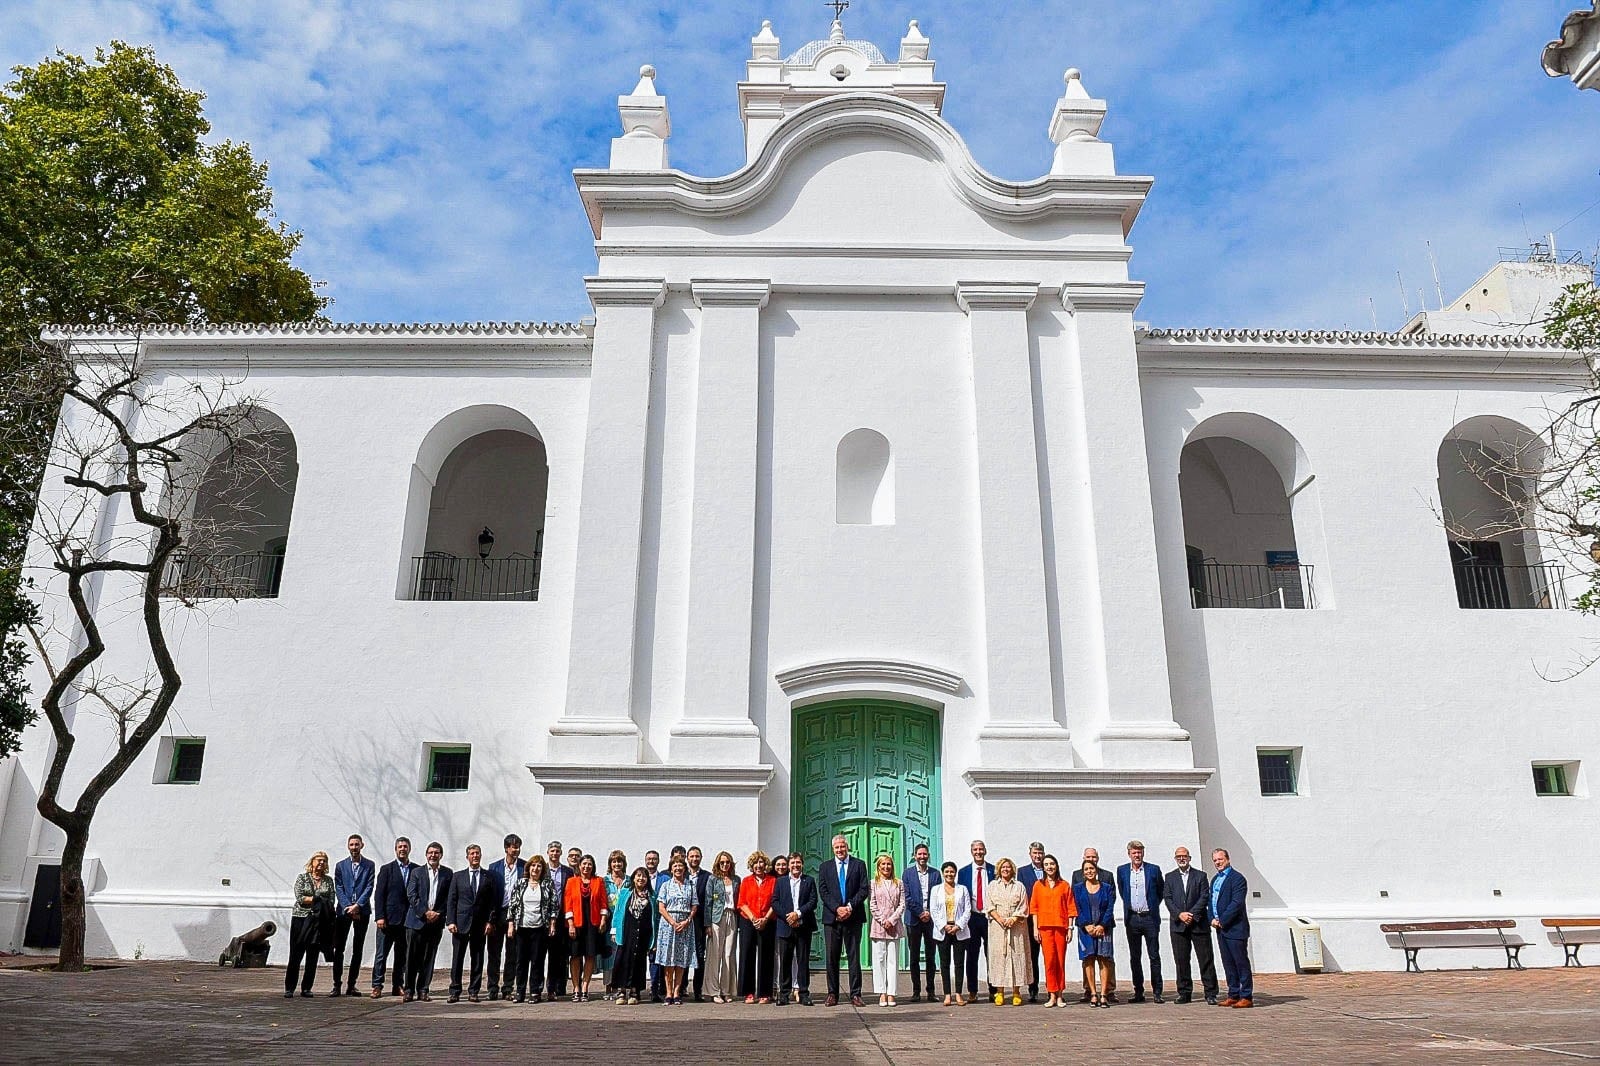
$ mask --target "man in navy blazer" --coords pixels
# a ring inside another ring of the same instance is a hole
[[[861,930],[866,917],[865,901],[868,893],[868,877],[865,863],[850,855],[848,843],[843,835],[835,835],[832,841],[833,858],[823,863],[817,876],[818,892],[824,928],[826,979],[828,990],[826,1005],[835,1006],[839,998],[839,964],[841,949],[848,961],[851,1004],[861,1008]]]
[[[994,866],[985,861],[987,851],[985,842],[980,838],[972,842],[970,849],[973,861],[958,871],[958,883],[966,887],[973,902],[973,912],[969,922],[969,935],[966,957],[966,977],[969,994],[976,989],[980,955],[986,955],[987,925],[987,890],[994,877]],[[987,990],[991,999],[997,990],[990,984]]]
[[[330,996],[354,995],[370,916],[376,869],[374,862],[362,856],[364,842],[360,834],[352,834],[347,838],[348,858],[339,860],[334,869],[336,905],[335,948],[333,960],[333,986]],[[348,983],[343,983],[346,940],[353,927],[354,937]]]
[[[425,850],[426,863],[414,872],[407,884],[408,907],[405,921],[407,932],[407,968],[403,1001],[428,1000],[438,947],[446,924],[445,912],[453,870],[441,865],[443,847],[436,841],[429,843]]]
[[[918,843],[913,850],[913,863],[903,871],[902,882],[905,898],[904,922],[906,927],[908,959],[913,990],[912,1002],[920,1002],[923,973],[925,969],[929,1000],[933,999],[936,961],[933,918],[928,908],[928,897],[932,887],[940,882],[940,875],[930,864],[930,854],[928,844]]]
[[[491,871],[481,867],[481,847],[474,843],[466,848],[467,868],[452,875],[446,909],[447,928],[453,937],[451,979],[448,1002],[459,1002],[462,989],[463,962],[470,952],[471,973],[468,997],[470,1002],[479,1002],[482,983],[486,932],[498,908],[503,891],[500,879]]]
[[[1150,968],[1150,985],[1155,1003],[1164,1003],[1159,940],[1160,908],[1165,886],[1162,872],[1155,864],[1144,863],[1145,847],[1140,840],[1129,841],[1127,849],[1130,862],[1120,865],[1116,872],[1117,892],[1123,902],[1124,924],[1130,951],[1129,959],[1134,992],[1131,1003],[1144,1003],[1144,954],[1148,953]]]
[[[1027,900],[1031,901],[1034,885],[1044,877],[1043,861],[1046,855],[1045,847],[1039,840],[1029,843],[1029,863],[1020,867],[1017,873],[1017,879],[1023,885]],[[1040,970],[1041,944],[1031,921],[1029,927],[1030,942],[1029,995],[1029,1003],[1036,1003]]]
[[[407,930],[406,921],[408,906],[407,888],[410,876],[418,867],[409,861],[410,841],[404,836],[395,840],[395,860],[378,869],[372,912],[376,928],[374,958],[372,964],[372,999],[382,997],[389,952],[392,947],[394,957],[391,994],[401,996],[407,967]]]
[[[779,976],[776,1004],[782,1006],[792,1001],[797,991],[800,1005],[811,1006],[809,956],[813,937],[817,928],[818,888],[816,881],[803,870],[804,860],[801,852],[795,851],[788,856],[788,875],[777,878],[773,893],[772,908],[777,920],[776,929]],[[797,960],[799,973],[797,988],[794,981]]]
[[[1233,868],[1227,850],[1218,848],[1212,852],[1213,862],[1217,872],[1211,882],[1211,926],[1216,930],[1228,987],[1228,996],[1220,1005],[1248,1009],[1253,1006],[1253,978],[1248,952],[1250,930],[1246,905],[1248,885],[1244,875]]]
[[[546,956],[547,971],[545,985],[550,999],[558,1001],[565,998],[568,979],[568,962],[570,946],[566,924],[562,921],[556,921],[547,941]],[[547,846],[547,866],[558,906],[563,898],[567,880],[575,874],[575,870],[563,862],[562,842],[553,839]]]
[[[510,833],[503,839],[504,857],[489,865],[489,871],[500,879],[501,894],[486,932],[486,944],[488,960],[488,996],[491,1001],[511,997],[513,980],[517,963],[515,933],[508,926],[507,918],[512,894],[525,869],[525,862],[519,858],[523,840],[516,833]],[[502,953],[504,957],[503,974],[501,968]]]
[[[686,861],[688,868],[687,881],[694,886],[697,906],[692,926],[698,963],[693,976],[694,993],[693,998],[695,1002],[704,1002],[703,994],[708,926],[710,872],[702,869],[703,851],[699,846],[691,846],[686,852]]]
[[[1192,867],[1188,848],[1180,846],[1175,851],[1176,868],[1166,874],[1164,895],[1170,918],[1170,933],[1175,962],[1177,994],[1176,1003],[1183,1004],[1192,1001],[1193,983],[1190,964],[1191,953],[1199,960],[1204,998],[1207,1004],[1216,1005],[1218,990],[1211,941],[1210,887],[1207,877],[1200,869]]]

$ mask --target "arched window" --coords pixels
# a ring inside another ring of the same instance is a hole
[[[430,600],[537,600],[541,565],[549,464],[543,440],[529,419],[509,408],[486,404],[456,412],[440,422],[424,441],[413,470],[404,541],[400,598]]]
[[[1313,584],[1314,559],[1322,559],[1320,515],[1308,459],[1293,437],[1278,424],[1254,414],[1230,413],[1207,419],[1190,434],[1180,457],[1180,485],[1191,602],[1196,608],[1310,608],[1317,605],[1317,591]]]
[[[1464,609],[1545,608],[1565,606],[1559,566],[1542,563],[1537,536],[1528,527],[1527,504],[1544,461],[1543,445],[1528,428],[1509,418],[1477,415],[1454,426],[1441,444],[1438,455],[1440,507],[1448,538],[1451,565],[1459,606]]]
[[[895,520],[895,478],[893,456],[888,439],[874,430],[862,428],[847,433],[838,443],[836,473],[836,522],[840,524],[893,525]]]
[[[184,548],[170,558],[162,580],[165,593],[196,598],[269,598],[278,596],[285,559],[298,472],[296,443],[292,433],[280,417],[262,408],[253,407],[225,413],[238,415],[228,431],[208,430],[193,433],[180,444],[181,461],[177,466],[164,503],[165,514],[183,519]]]

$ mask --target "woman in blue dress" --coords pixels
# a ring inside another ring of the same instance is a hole
[[[659,891],[657,905],[659,913],[656,941],[656,963],[663,968],[667,1004],[674,1005],[681,1003],[681,991],[686,971],[698,965],[695,949],[693,922],[698,909],[695,886],[687,880],[688,866],[681,856],[672,859],[669,867],[670,879],[663,883]]]
[[[1097,863],[1086,859],[1082,865],[1083,882],[1072,886],[1077,909],[1078,947],[1085,982],[1092,995],[1091,1006],[1108,1008],[1107,989],[1113,963],[1114,893],[1102,880]]]

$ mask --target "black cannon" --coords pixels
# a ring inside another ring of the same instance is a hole
[[[218,963],[219,967],[249,968],[266,966],[270,949],[270,938],[278,929],[273,921],[266,921],[254,929],[233,938],[219,957]]]

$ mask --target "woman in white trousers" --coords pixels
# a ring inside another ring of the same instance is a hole
[[[717,855],[711,870],[711,879],[707,887],[708,898],[705,992],[716,1003],[732,1002],[736,996],[738,973],[736,963],[737,933],[737,901],[740,879],[735,872],[734,860],[730,853],[723,851]]]
[[[871,946],[873,982],[874,991],[879,994],[879,1006],[894,1006],[896,986],[899,943],[905,932],[903,919],[905,904],[903,886],[895,875],[893,859],[887,854],[880,854],[875,861],[875,873],[869,888],[870,923],[869,938]]]

